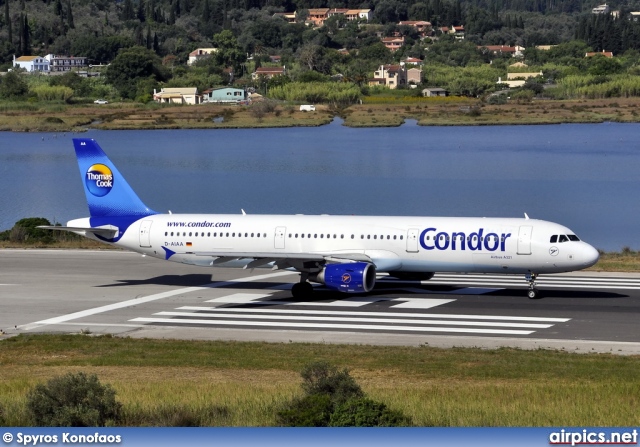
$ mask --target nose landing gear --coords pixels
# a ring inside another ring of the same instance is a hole
[[[529,288],[527,294],[529,299],[537,299],[541,298],[540,294],[537,288],[536,287],[536,283],[535,281],[537,277],[537,274],[533,273],[528,273],[530,274],[526,274],[525,278],[528,282],[529,284]]]

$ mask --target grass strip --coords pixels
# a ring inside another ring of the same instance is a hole
[[[29,424],[24,411],[24,396],[31,387],[56,375],[81,371],[98,375],[102,383],[112,384],[125,408],[125,425],[271,426],[275,424],[274,410],[300,391],[299,370],[311,361],[324,360],[341,368],[346,367],[370,397],[408,414],[421,426],[640,426],[640,356],[588,355],[544,350],[526,351],[511,349],[487,350],[463,348],[399,347],[336,345],[297,343],[263,343],[133,339],[104,336],[68,335],[31,335],[9,338],[0,343],[0,405],[5,408],[5,425],[16,426]]]

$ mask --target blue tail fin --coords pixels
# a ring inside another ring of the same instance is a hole
[[[110,217],[143,217],[157,213],[146,206],[139,198],[94,139],[73,139],[75,149],[88,203],[91,218]]]

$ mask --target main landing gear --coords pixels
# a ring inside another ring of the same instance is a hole
[[[536,283],[535,281],[538,275],[534,273],[530,273],[525,276],[525,279],[529,282],[529,287],[527,295],[529,299],[537,299],[541,298],[540,294],[537,288],[536,287]]]
[[[291,291],[293,298],[299,300],[309,299],[313,293],[313,287],[307,280],[308,275],[301,275],[300,282],[293,285]]]

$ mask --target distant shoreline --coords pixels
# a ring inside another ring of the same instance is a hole
[[[301,112],[298,105],[279,103],[274,111],[260,116],[251,107],[234,105],[160,106],[156,104],[116,103],[105,105],[82,104],[76,105],[37,103],[25,109],[16,106],[14,111],[8,106],[0,116],[0,131],[27,132],[83,132],[90,129],[107,130],[204,129],[270,128],[289,127],[311,127],[327,125],[336,117],[342,117],[344,126],[357,128],[401,126],[407,119],[414,119],[421,126],[536,125],[578,123],[590,124],[607,122],[640,123],[640,98],[613,98],[593,100],[537,100],[527,103],[511,102],[501,105],[485,104],[476,99],[458,98],[414,98],[370,98],[363,104],[352,105],[343,109],[333,109],[325,105],[318,105],[316,112]]]

